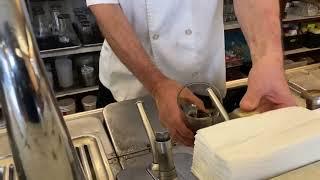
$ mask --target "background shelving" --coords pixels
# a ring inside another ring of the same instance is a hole
[[[290,15],[286,15],[288,16],[281,21],[286,23],[297,22],[306,22],[311,21],[320,20],[320,15],[314,16],[302,16]],[[236,21],[232,21],[230,22],[226,22],[224,25],[226,31],[231,30],[239,29],[240,27],[239,23]]]
[[[84,93],[95,91],[99,90],[98,89],[98,86],[94,86],[90,87],[77,88],[66,90],[60,91],[55,94],[56,98],[62,98],[62,97],[74,95]]]
[[[41,58],[45,58],[61,56],[65,56],[69,55],[80,54],[94,52],[99,52],[101,50],[102,46],[102,44],[101,43],[90,46],[86,46],[74,48],[69,48],[53,50],[40,51],[40,54]]]
[[[302,53],[310,52],[320,50],[320,47],[316,48],[311,48],[304,47],[296,49],[285,51],[284,54],[287,55],[292,55]]]
[[[98,52],[102,49],[102,45],[101,43],[90,46],[79,47],[73,48],[67,48],[63,49],[51,50],[41,51],[40,53],[42,58],[47,58],[51,57],[64,56],[70,55],[87,53],[94,52]],[[305,17],[299,16],[289,16],[289,17],[283,20],[283,22],[305,21],[308,20],[308,21],[315,20],[320,20],[320,16]],[[290,50],[285,52],[285,55],[289,55],[311,51],[319,50],[320,48],[299,48],[301,49]],[[239,29],[240,25],[236,22],[226,22],[224,26],[226,31],[231,30]]]
[[[84,46],[58,49],[41,51],[40,54],[41,58],[44,58],[45,62],[49,62],[56,57],[63,56],[67,56],[80,54],[95,53],[99,53],[102,47],[102,43],[95,44],[88,46]],[[56,98],[61,98],[69,96],[73,96],[79,94],[91,93],[95,93],[98,89],[97,85],[90,87],[81,87],[77,86],[64,90],[60,90],[55,92]],[[309,17],[291,15],[287,15],[282,21],[286,23],[290,23],[292,22],[296,23],[320,20],[320,15],[314,16],[307,16]],[[303,47],[297,49],[285,51],[284,53],[286,56],[290,56],[298,54],[304,54],[313,52],[317,52],[320,48],[309,48]],[[240,31],[240,25],[235,21],[231,21],[233,22],[228,22],[224,24],[224,28],[226,32],[231,31]],[[74,7],[85,6],[85,1],[81,0],[72,0],[67,2],[70,13]],[[235,66],[229,66],[228,68],[232,69],[243,68],[237,65]],[[28,3],[29,8],[31,3]],[[33,1],[30,2],[33,3]]]

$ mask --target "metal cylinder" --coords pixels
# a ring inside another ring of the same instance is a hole
[[[56,101],[45,74],[45,70],[33,35],[31,31],[27,10],[23,0],[2,0],[0,3],[0,92],[5,118],[7,121],[7,128],[14,160],[18,175],[20,180],[86,180],[72,144],[71,139],[62,116],[57,107]]]
[[[308,91],[303,91],[301,95],[305,100],[306,98],[306,107],[311,110],[319,109],[320,107],[320,90],[306,90]]]
[[[173,159],[172,150],[172,144],[170,136],[168,132],[157,132],[155,136],[156,136],[156,142],[155,140],[156,149],[158,154],[159,170],[159,179],[162,180],[172,180],[177,178],[177,176]]]

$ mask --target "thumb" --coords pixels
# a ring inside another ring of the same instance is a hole
[[[240,109],[247,112],[254,111],[259,105],[260,101],[262,97],[261,93],[257,93],[259,92],[252,90],[249,86],[248,89],[246,93],[242,99],[240,103]]]

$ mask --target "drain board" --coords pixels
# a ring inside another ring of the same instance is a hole
[[[110,168],[107,163],[107,159],[101,145],[95,137],[91,136],[82,136],[84,137],[79,137],[72,140],[78,156],[82,165],[84,171],[87,176],[88,180],[104,180],[113,179],[112,173]],[[18,180],[17,174],[14,165],[12,156],[8,156],[0,160],[0,180]]]

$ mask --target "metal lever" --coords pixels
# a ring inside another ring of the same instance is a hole
[[[222,116],[226,122],[227,121],[230,120],[228,113],[226,112],[223,106],[220,101],[217,97],[214,92],[211,88],[207,88],[207,92],[208,92],[211,99],[214,103],[214,104],[219,111]]]
[[[143,101],[137,101],[136,104],[137,106],[142,120],[147,134],[150,142],[153,157],[153,161],[151,166],[151,170],[155,172],[159,171],[159,164],[158,157],[158,153],[156,149],[156,143],[155,145],[156,140],[154,132],[151,126],[145,111],[143,105]]]
[[[303,98],[306,100],[306,108],[312,110],[314,110],[320,108],[320,90],[316,89],[314,89],[308,90],[293,82],[288,81],[289,88],[298,94]]]

